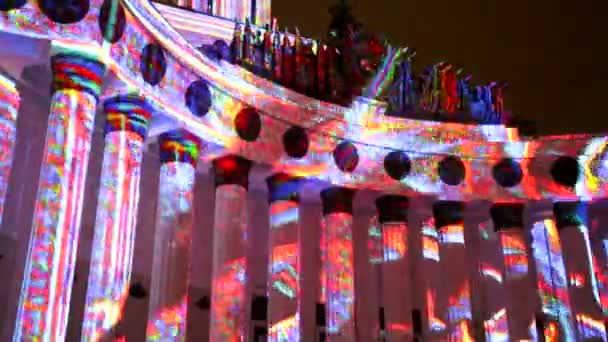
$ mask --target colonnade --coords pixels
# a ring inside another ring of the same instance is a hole
[[[377,330],[373,337],[387,341],[472,341],[549,340],[554,337],[579,340],[606,339],[601,301],[603,286],[592,258],[586,202],[556,202],[550,210],[532,211],[523,204],[498,203],[473,216],[467,215],[467,203],[438,200],[428,206],[418,199],[386,194],[376,199],[381,255],[377,266],[378,299],[376,307],[358,308],[357,286],[353,234],[353,203],[357,193],[354,189],[330,186],[319,193],[323,211],[319,244],[320,258],[317,328],[330,341],[354,341],[361,338],[359,332],[365,324]],[[84,197],[84,185],[91,146],[92,128],[106,67],[93,55],[59,46],[51,59],[54,93],[52,100],[27,258],[14,331],[14,341],[43,339],[56,341],[65,340]],[[102,171],[82,327],[82,341],[96,340],[111,333],[123,309],[131,279],[142,157],[153,107],[138,93],[127,93],[104,100],[103,106],[106,123]],[[197,163],[206,146],[195,136],[181,129],[162,134],[159,139],[161,165],[147,331],[147,340],[185,340],[187,317],[195,179]],[[234,154],[213,158],[211,171],[215,184],[210,319],[210,341],[237,341],[250,334],[251,278],[246,251],[252,247],[247,231],[247,195],[252,162]],[[301,294],[302,225],[299,205],[301,184],[307,180],[278,172],[267,179],[269,198],[269,254],[266,295],[268,300],[267,331],[270,341],[300,341],[303,328]],[[356,315],[361,310],[378,310],[378,320],[362,323]],[[1,160],[12,160],[11,139],[4,139]],[[15,120],[16,99],[10,101],[11,110],[0,111],[4,120]]]

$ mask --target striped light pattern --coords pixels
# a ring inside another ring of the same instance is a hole
[[[97,341],[100,337],[109,333],[122,316],[131,276],[135,232],[139,198],[139,187],[144,138],[149,124],[150,112],[142,98],[132,96],[109,99],[105,104],[106,120],[106,131],[102,170],[88,281],[82,332],[82,341]]]
[[[15,326],[14,341],[26,340],[61,341],[65,339],[82,210],[84,188],[89,158],[95,110],[105,68],[92,56],[86,55],[85,51],[64,49],[52,57],[53,83],[54,92],[51,103],[46,140],[27,258]]]
[[[0,226],[1,228],[3,217],[4,203],[6,196],[13,158],[14,149],[16,137],[16,123],[20,102],[20,97],[14,81],[0,74]]]
[[[159,137],[160,155],[162,164],[159,185],[153,264],[154,273],[152,274],[148,320],[146,336],[147,341],[185,341],[187,329],[188,295],[190,276],[190,265],[193,213],[193,195],[197,161],[201,142],[185,131],[170,131]]]

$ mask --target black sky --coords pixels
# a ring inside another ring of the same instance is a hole
[[[443,60],[456,64],[462,64],[477,82],[506,79],[511,85],[506,105],[519,116],[535,121],[542,134],[587,133],[608,133],[608,50],[606,46],[608,31],[607,6],[600,0],[370,0],[350,0],[355,6],[356,17],[371,31],[384,34],[394,45],[411,46],[417,50],[417,65],[426,65]],[[273,16],[279,17],[280,26],[297,27],[309,37],[322,37],[330,20],[326,9],[336,0],[273,0]]]

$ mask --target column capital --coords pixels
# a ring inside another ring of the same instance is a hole
[[[323,210],[323,215],[328,215],[334,213],[344,213],[353,214],[353,202],[356,190],[348,188],[340,187],[331,187],[321,191],[320,195],[322,200]]]
[[[500,231],[512,229],[523,229],[524,225],[523,217],[525,206],[523,203],[494,203],[490,209],[490,215],[492,219],[495,231]]]
[[[142,96],[137,94],[127,94],[123,95],[118,95],[108,99],[104,103],[104,110],[106,117],[105,134],[117,131],[127,131],[136,133],[144,140],[146,138],[153,110],[153,106]]]
[[[435,220],[435,224],[436,228],[440,229],[444,227],[456,224],[462,224],[464,221],[464,210],[465,206],[464,202],[454,201],[438,201],[433,204],[433,215]]]
[[[285,173],[277,173],[267,178],[267,183],[269,194],[269,202],[284,201],[288,201],[299,202],[299,189],[303,180],[302,178],[293,176]]]
[[[104,76],[106,71],[106,67],[99,57],[79,50],[62,49],[57,51],[51,58],[51,68],[53,73],[52,84],[52,92],[68,89],[78,90],[91,95],[97,99],[100,95]]]
[[[249,173],[253,164],[250,160],[244,158],[236,155],[227,155],[213,160],[213,168],[215,179],[215,186],[218,187],[224,185],[239,185],[247,189],[249,184]]]
[[[555,202],[553,205],[553,211],[555,216],[556,226],[559,229],[570,226],[574,226],[585,225],[587,224],[588,212],[587,214],[588,203],[580,201],[564,201],[562,202]]]
[[[200,139],[191,133],[187,131],[179,129],[179,130],[168,131],[160,135],[158,139],[159,147],[160,160],[162,164],[173,162],[180,162],[189,163],[194,166],[197,164],[200,151],[201,143]]]
[[[407,213],[409,206],[409,201],[407,197],[396,195],[385,195],[378,198],[375,202],[377,208],[378,214],[378,220],[380,224],[392,222],[406,222],[408,213]]]

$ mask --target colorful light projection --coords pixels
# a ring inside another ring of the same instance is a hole
[[[326,276],[325,280],[327,329],[328,341],[332,341],[332,335],[339,335],[342,340],[351,340],[355,339],[354,322],[354,298],[355,294],[354,283],[354,271],[352,229],[352,215],[348,213],[332,213],[324,216],[322,224],[326,255],[323,265]]]
[[[537,273],[537,287],[541,301],[542,309],[548,320],[544,324],[545,338],[548,340],[560,340],[574,341],[576,332],[573,323],[573,317],[570,307],[570,303],[568,291],[568,282],[562,256],[560,241],[555,223],[552,219],[545,219],[534,223],[531,231],[532,239],[532,250],[535,261]]]
[[[51,60],[54,93],[52,97],[44,155],[42,164],[28,253],[24,270],[24,275],[13,339],[17,341],[27,340],[61,341],[65,338],[79,234],[85,181],[88,164],[95,111],[105,69],[96,56],[85,51],[57,45],[52,45],[55,53]]]
[[[435,219],[435,226],[440,235],[440,243],[439,247],[442,288],[442,295],[447,299],[445,310],[441,315],[447,326],[447,341],[462,341],[470,336],[470,329],[472,329],[472,316],[470,298],[470,289],[467,266],[467,252],[465,247],[463,218],[464,208],[464,203],[451,201],[438,201],[433,206],[433,215]]]
[[[553,205],[556,219],[556,226],[558,230],[566,273],[569,284],[568,288],[572,312],[575,318],[575,322],[579,339],[585,339],[594,338],[606,341],[606,331],[602,322],[601,303],[596,276],[594,272],[587,223],[587,205],[583,202],[558,202]]]
[[[16,139],[16,122],[20,104],[20,96],[14,81],[0,73],[0,227],[2,226],[4,205],[8,188],[8,184],[12,166],[14,146]]]
[[[441,278],[442,270],[440,263],[439,246],[439,234],[435,228],[435,220],[432,216],[422,221],[421,233],[422,245],[422,258],[419,264],[420,277],[422,285],[425,289],[426,305],[425,312],[426,324],[424,328],[424,335],[434,339],[446,339],[447,335],[446,329],[447,325],[443,313],[447,306],[447,300],[444,296],[443,287],[443,282]]]
[[[198,138],[182,130],[164,133],[159,138],[161,166],[153,262],[153,272],[151,282],[148,323],[146,332],[148,341],[186,341],[186,331],[190,266],[193,212],[193,190],[200,145]]]
[[[501,244],[500,233],[494,231],[494,224],[489,220],[480,223],[477,230],[479,233],[478,246],[479,260],[480,283],[481,287],[478,295],[477,295],[484,321],[485,336],[487,341],[510,341],[509,337],[508,314],[506,307],[505,277],[503,273],[504,265],[502,253],[498,253],[501,249]]]
[[[143,154],[143,145],[149,124],[151,109],[142,98],[135,96],[113,98],[105,102],[104,107],[107,117],[105,143],[98,203],[85,305],[82,335],[82,341],[96,341],[102,336],[108,334],[121,317],[128,292],[128,287],[130,282],[139,195],[140,173]]]
[[[269,328],[268,341],[274,342],[285,341],[300,341],[301,337],[300,330],[300,289],[299,285],[300,263],[299,221],[298,180],[284,174],[277,174],[268,179],[268,184],[270,196],[270,235],[269,248],[270,262],[268,282],[268,308]]]
[[[246,300],[247,265],[246,252],[248,248],[247,229],[247,198],[248,176],[251,165],[250,161],[234,156],[224,156],[213,161],[215,176],[216,191],[212,273],[212,289],[210,328],[210,341],[240,341],[247,337],[249,324],[246,315]]]
[[[380,265],[381,285],[381,299],[384,310],[384,329],[387,342],[407,340],[413,338],[412,309],[411,285],[410,258],[408,254],[408,236],[407,215],[409,204],[408,199],[402,196],[387,195],[377,198],[376,203],[379,223],[383,238],[383,250],[384,262]]]

